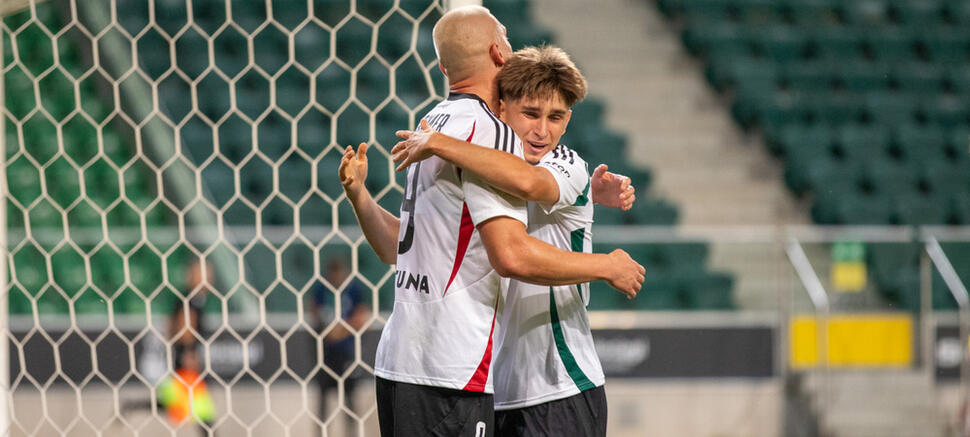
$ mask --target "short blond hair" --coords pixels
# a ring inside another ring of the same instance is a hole
[[[563,49],[553,46],[545,46],[537,47],[529,46],[514,52],[496,78],[500,100],[519,100],[524,97],[542,99],[552,98],[558,95],[569,108],[582,100],[587,93],[587,81]]]

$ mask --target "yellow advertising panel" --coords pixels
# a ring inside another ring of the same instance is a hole
[[[828,317],[826,334],[827,339],[826,358],[830,367],[907,367],[912,365],[913,355],[913,321],[909,315],[891,314],[839,314]],[[819,365],[819,332],[815,316],[807,315],[793,317],[790,327],[791,365],[795,368],[807,368]]]

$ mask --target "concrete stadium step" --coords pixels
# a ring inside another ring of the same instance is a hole
[[[819,413],[825,430],[836,436],[930,437],[947,435],[947,423],[945,415],[940,406],[930,376],[919,370],[844,370],[831,370],[826,373],[816,373],[806,379],[805,388],[813,393],[813,403]]]

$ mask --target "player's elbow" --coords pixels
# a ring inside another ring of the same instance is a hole
[[[396,251],[392,250],[393,251],[382,251],[377,253],[379,260],[383,263],[387,265],[396,265],[396,255],[397,255]]]
[[[520,279],[528,276],[528,263],[523,262],[523,248],[516,244],[502,247],[500,250],[495,251],[496,253],[489,258],[492,266],[500,276],[516,279]]]
[[[517,191],[515,196],[528,201],[534,201],[538,193],[539,183],[533,178],[527,177],[523,177],[518,179],[514,188]]]

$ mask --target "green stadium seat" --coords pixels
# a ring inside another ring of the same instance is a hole
[[[895,81],[903,92],[934,94],[944,90],[944,83],[945,73],[941,65],[912,62],[895,65],[892,74]]]
[[[949,208],[944,199],[930,196],[913,193],[896,196],[894,200],[894,212],[899,224],[920,225],[942,225],[947,224],[949,216]]]
[[[852,225],[888,225],[892,223],[893,214],[891,198],[887,196],[858,194],[850,192],[840,198],[838,206],[839,224]]]
[[[201,75],[202,71],[209,67],[209,57],[199,55],[208,53],[208,39],[195,31],[190,29],[181,35],[175,42],[176,58],[176,65],[180,70],[193,79]],[[238,72],[241,67],[241,62],[238,61],[229,66],[230,59],[225,59],[222,65],[228,67],[225,71]],[[215,41],[223,41],[223,45],[217,46],[217,53],[222,49],[227,48],[232,45],[219,39]],[[156,53],[147,56],[154,56],[159,57],[166,56],[166,54],[154,52]],[[221,60],[218,53],[215,58],[217,63]],[[239,51],[239,47],[234,47],[233,51]],[[239,55],[244,57],[244,51]]]
[[[692,0],[683,2],[684,13],[688,22],[697,22],[706,23],[731,21],[731,15],[728,6],[731,4],[722,0]]]
[[[807,54],[809,49],[809,43],[805,34],[787,26],[773,26],[765,29],[763,34],[760,34],[758,39],[754,44],[756,49],[763,56],[776,62],[783,64],[804,58]]]
[[[867,109],[868,118],[874,122],[886,126],[896,126],[916,121],[916,112],[918,101],[915,96],[887,93],[877,93],[864,96]]]
[[[872,159],[865,163],[865,182],[871,190],[888,195],[895,195],[913,193],[919,191],[919,170],[912,162],[885,157]]]
[[[829,125],[840,125],[862,121],[867,116],[866,108],[857,95],[841,92],[821,92],[816,93],[806,92],[798,103],[808,112],[808,116],[817,123],[823,123]]]
[[[894,63],[901,62],[905,62],[917,59],[916,50],[916,34],[908,34],[903,27],[894,32],[875,32],[871,33],[866,36],[864,46],[873,57],[878,61]]]
[[[657,0],[657,6],[663,13],[669,17],[683,13],[684,9],[685,0]]]
[[[892,15],[897,18],[900,24],[913,28],[920,28],[924,29],[936,27],[941,23],[943,16],[943,11],[942,4],[937,0],[892,0],[889,7]]]
[[[626,216],[625,223],[629,224],[644,225],[672,225],[676,224],[678,217],[678,212],[676,207],[663,199],[646,199],[641,201],[637,201],[632,210],[627,212]]]
[[[921,306],[920,289],[920,278],[919,269],[915,267],[908,267],[897,271],[887,278],[885,282],[880,283],[881,290],[889,303],[891,308],[895,307],[901,310],[912,311],[918,311]],[[939,309],[934,303],[934,309]]]
[[[947,154],[946,139],[942,129],[934,125],[921,126],[912,124],[908,124],[899,127],[895,132],[895,142],[894,151],[904,159],[915,162],[945,158]]]
[[[845,160],[837,160],[829,158],[821,158],[810,162],[798,163],[808,167],[807,176],[807,184],[805,188],[817,192],[822,189],[836,192],[855,191],[861,187],[864,175],[862,164],[858,162]]]
[[[948,148],[953,151],[953,157],[966,159],[970,157],[970,130],[970,126],[965,127],[957,127],[949,130],[947,137]]]
[[[970,126],[970,103],[964,98],[953,96],[943,95],[936,97],[930,97],[922,101],[921,105],[921,109],[929,123],[949,128],[955,128],[959,127]]]
[[[876,157],[884,156],[888,154],[890,147],[890,136],[888,131],[880,127],[868,126],[856,124],[848,124],[841,127],[837,134],[837,142],[840,153],[845,159],[854,162],[859,162]]]
[[[921,164],[922,176],[932,192],[942,195],[946,193],[957,193],[970,192],[970,164],[966,161],[956,161],[940,157],[934,159],[928,159]]]
[[[841,5],[842,14],[846,22],[860,28],[876,28],[888,24],[890,20],[887,2],[880,0],[857,0],[859,1],[846,2]]]
[[[917,268],[919,264],[921,245],[917,243],[869,243],[867,247],[868,267],[874,279],[879,283],[886,283],[891,281],[891,277],[897,272],[903,270]]]
[[[663,266],[667,269],[673,269],[685,266],[699,266],[705,264],[708,253],[708,248],[706,243],[696,242],[686,242],[683,243],[655,244],[653,248],[653,257],[655,264]]]
[[[842,27],[830,28],[826,27],[824,28],[807,28],[806,32],[811,32],[809,38],[810,50],[817,57],[824,60],[839,62],[850,62],[862,56],[863,52],[863,39],[861,34],[854,29]]]
[[[970,4],[961,0],[943,0],[943,15],[947,18],[947,22],[955,27],[959,27],[962,24],[970,24]]]
[[[890,88],[891,78],[889,64],[879,63],[874,63],[851,58],[837,64],[835,73],[838,77],[838,81],[841,87],[850,92],[867,92],[882,91]]]
[[[734,281],[733,276],[723,273],[705,273],[707,274],[692,275],[684,281],[684,301],[687,308],[698,310],[730,310],[735,309],[732,289]]]
[[[746,129],[759,124],[767,130],[773,127],[804,121],[800,114],[797,114],[790,98],[776,96],[777,91],[774,84],[764,83],[742,82],[738,87],[735,100],[732,105],[732,115],[739,125]]]
[[[782,21],[784,17],[783,5],[776,1],[772,0],[739,0],[731,3],[731,6],[737,10],[738,20],[746,25],[754,27],[774,24]]]
[[[725,89],[746,82],[754,82],[766,84],[777,84],[779,75],[776,71],[775,63],[770,61],[758,59],[734,56],[735,55],[718,55],[710,57],[706,74],[711,83],[718,89]]]
[[[825,62],[801,62],[787,64],[783,67],[782,74],[783,80],[789,88],[805,92],[825,92],[831,90],[833,83],[833,78],[830,65]]]
[[[530,5],[528,1],[516,0],[485,0],[481,4],[489,9],[492,14],[502,23],[517,22],[530,22],[529,11]]]
[[[833,0],[780,0],[781,8],[787,10],[787,15],[790,16],[794,24],[804,29],[812,29],[827,28],[835,31],[836,26],[841,26],[839,15],[836,6],[841,3]]]
[[[970,96],[970,64],[946,64],[946,82],[951,92],[957,95]]]
[[[786,158],[798,159],[805,157],[827,156],[831,151],[833,140],[832,130],[826,126],[793,124],[784,126],[779,130],[778,138],[769,145],[772,151]]]
[[[18,315],[32,314],[32,305],[27,293],[20,287],[16,285],[11,285],[10,288],[8,304],[10,313]]]
[[[970,61],[970,32],[965,26],[962,28],[950,28],[946,29],[933,27],[922,30],[918,38],[922,47],[925,51],[928,58],[939,65],[958,65],[965,64]]]
[[[729,55],[743,55],[750,52],[747,38],[737,26],[725,23],[695,23],[689,22],[681,35],[686,47],[693,53],[722,56]]]

